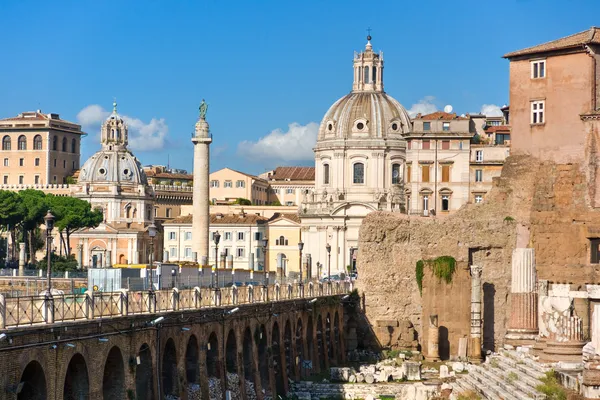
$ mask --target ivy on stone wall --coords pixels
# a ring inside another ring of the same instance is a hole
[[[424,274],[424,269],[426,265],[432,268],[434,274],[438,279],[443,280],[447,283],[451,283],[456,266],[456,260],[450,256],[441,256],[434,259],[422,260],[417,261],[415,273],[416,273],[416,278],[420,293],[422,296],[422,286]]]

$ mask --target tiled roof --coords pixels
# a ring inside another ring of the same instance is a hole
[[[299,223],[300,223],[300,219],[298,215],[297,214],[287,213],[275,213],[269,220],[268,222],[273,222],[280,219],[287,219],[294,222]]]
[[[210,225],[251,225],[263,223],[269,220],[269,218],[251,213],[223,214],[218,213],[216,214],[210,214]],[[194,217],[190,214],[178,217],[164,223],[165,225],[172,224],[191,224]]]
[[[193,179],[193,175],[189,174],[185,174],[173,173],[163,172],[157,173],[153,170],[149,169],[144,169],[145,174],[146,172],[147,177],[154,178],[178,179],[189,179],[189,180]]]
[[[44,120],[44,121],[48,120],[48,117],[44,114],[36,112],[30,112],[26,113],[20,114],[19,115],[15,117],[11,117],[3,119],[0,119],[0,121],[11,121],[32,120]],[[27,114],[27,117],[24,116],[24,114]]]
[[[448,113],[441,111],[437,111],[439,112],[436,112],[424,115],[418,114],[415,118],[415,119],[426,120],[466,120],[470,118],[458,116],[456,113]]]
[[[178,217],[167,221],[163,223],[163,225],[172,224],[191,224],[192,222],[193,216],[190,214],[187,215]]]
[[[545,43],[505,54],[503,58],[509,58],[518,56],[552,51],[573,48],[582,47],[588,44],[600,44],[600,28],[592,27],[588,30],[565,37]]]
[[[488,133],[505,132],[509,132],[511,131],[511,127],[507,125],[502,125],[498,126],[491,126],[485,129],[485,132]]]
[[[270,178],[272,180],[281,180],[300,181],[315,180],[315,167],[277,167],[274,171]]]

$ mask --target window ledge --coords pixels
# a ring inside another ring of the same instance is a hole
[[[541,123],[531,123],[530,126],[533,127],[544,126],[545,124],[545,122]]]

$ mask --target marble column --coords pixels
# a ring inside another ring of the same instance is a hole
[[[79,243],[78,245],[77,243],[77,257],[78,269],[82,269],[83,267],[83,245]]]
[[[471,322],[470,337],[468,349],[469,359],[476,362],[482,359],[481,351],[482,329],[482,288],[481,284],[482,268],[481,266],[472,265],[470,268],[471,272]]]
[[[26,258],[25,247],[25,243],[19,243],[19,276],[23,276],[24,275],[24,271]]]
[[[508,343],[516,345],[527,344],[533,344],[538,334],[538,304],[537,279],[535,265],[535,256],[534,249],[530,248],[517,248],[513,250],[512,261],[511,294],[511,313],[507,333],[505,338]]]
[[[193,168],[194,172],[193,191],[193,205],[194,211],[192,225],[193,251],[197,252],[200,257],[205,256],[209,256],[209,226],[210,222],[209,213],[210,190],[209,189],[210,145],[212,142],[212,136],[210,133],[209,125],[205,119],[206,115],[207,107],[203,99],[200,112],[200,117],[195,126],[195,132],[192,141],[194,144],[194,161]]]
[[[427,353],[425,357],[427,361],[440,361],[439,350],[439,338],[438,315],[430,315],[429,318],[428,336],[427,345]]]

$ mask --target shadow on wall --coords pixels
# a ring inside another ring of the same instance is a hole
[[[483,347],[484,351],[490,350],[491,351],[495,351],[495,324],[494,320],[495,316],[495,310],[494,305],[496,290],[494,284],[493,284],[487,282],[482,285],[483,287]]]

